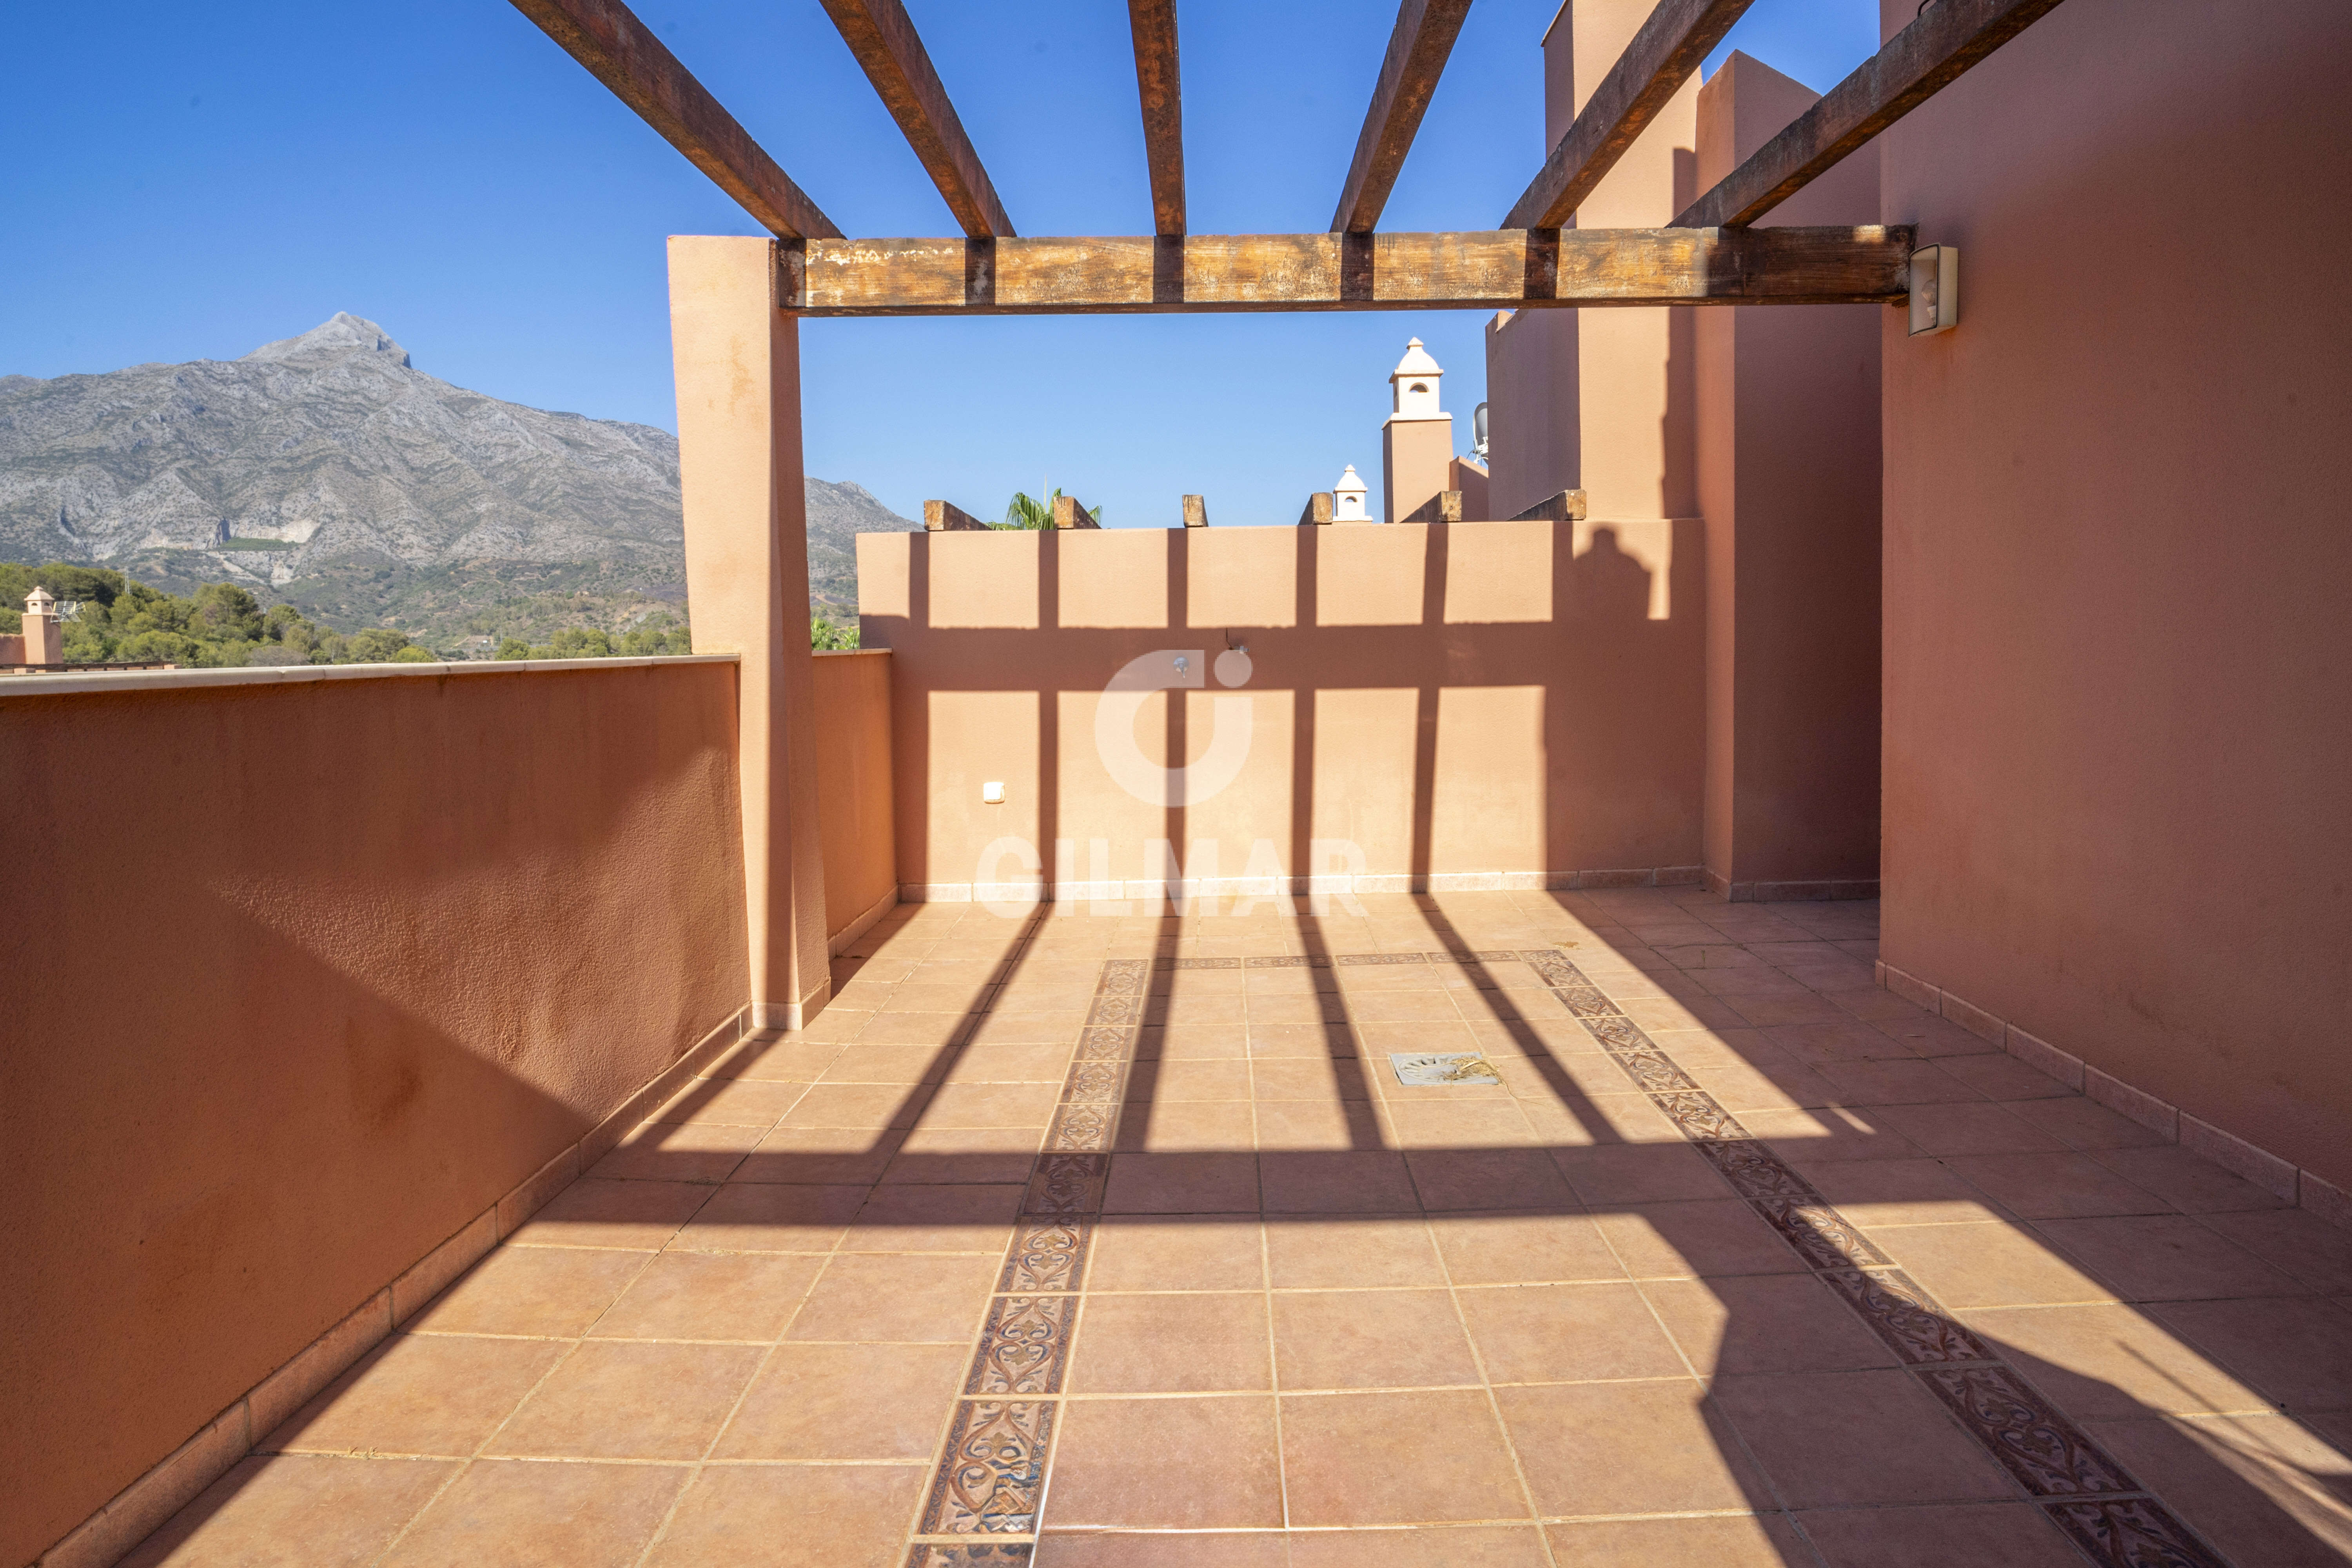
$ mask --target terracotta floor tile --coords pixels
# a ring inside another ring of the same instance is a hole
[[[1634,1203],[1727,1197],[1730,1190],[1712,1166],[1686,1143],[1610,1144],[1552,1148],[1552,1157],[1581,1203],[1597,1209]]]
[[[1874,1233],[1874,1240],[1948,1309],[2080,1304],[2115,1300],[2115,1289],[2029,1232],[2009,1225],[1909,1226]]]
[[[1896,1358],[1839,1297],[1809,1274],[1647,1281],[1640,1288],[1700,1376],[1864,1369],[1898,1365]]]
[[[2249,1300],[2170,1302],[2147,1308],[2151,1316],[2272,1400],[2294,1411],[2352,1411],[2352,1311],[2311,1296]]]
[[[568,1347],[551,1342],[395,1334],[256,1446],[260,1452],[368,1453],[459,1456],[470,1455],[517,1406]]]
[[[1727,1109],[1739,1114],[1753,1110],[1791,1110],[1825,1106],[1832,1101],[1851,1099],[1843,1088],[1812,1068],[1792,1060],[1761,1063],[1735,1062],[1708,1065],[1680,1062],[1688,1075]],[[1671,1052],[1672,1041],[1661,1042]]]
[[[840,1255],[831,1259],[785,1336],[794,1342],[968,1342],[974,1332],[999,1268],[998,1258],[971,1255]]]
[[[1790,1506],[1800,1509],[1866,1504],[2008,1500],[2018,1494],[2009,1476],[1909,1374],[1893,1370],[1721,1377],[1714,1384],[1714,1401],[1735,1426]]]
[[[923,1086],[820,1083],[813,1086],[779,1124],[779,1131],[798,1128],[849,1130],[866,1131],[912,1127],[921,1117],[929,1096],[936,1091]]]
[[[1291,1562],[1287,1535],[1278,1531],[1220,1533],[1099,1531],[1047,1531],[1040,1540],[1034,1559],[1035,1568],[1199,1568],[1200,1563],[1213,1563],[1220,1568],[1286,1568]]]
[[[407,1459],[366,1459],[317,1456],[244,1458],[123,1560],[122,1568],[345,1568],[372,1563],[457,1469],[456,1462]]]
[[[1842,1161],[1913,1160],[1925,1157],[1926,1152],[1893,1124],[1886,1114],[1896,1107],[1832,1107],[1812,1110],[1755,1110],[1739,1115],[1740,1122],[1783,1159],[1797,1164],[1816,1164]]]
[[[2009,1221],[2008,1211],[1990,1202],[1983,1191],[1962,1180],[1945,1162],[1925,1159],[1885,1160],[1795,1163],[1794,1168],[1850,1221],[1865,1229],[1910,1225]]]
[[[2156,1413],[2189,1414],[2263,1409],[2270,1402],[2233,1376],[2214,1359],[2181,1340],[2141,1308],[2119,1304],[1976,1310],[1957,1316],[2076,1419],[2124,1418]]]
[[[1697,1383],[1685,1378],[1665,1381],[1540,1385],[1497,1389],[1495,1394],[1539,1515],[1574,1517],[1748,1509],[1762,1499],[1761,1489],[1720,1418],[1704,1404]]]
[[[1834,1088],[1837,1103],[1859,1107],[1985,1102],[1987,1097],[1980,1091],[1943,1070],[1931,1060],[1915,1059],[1840,1060],[1822,1062],[1816,1070]]]
[[[1806,1267],[1786,1242],[1743,1202],[1734,1198],[1677,1203],[1633,1205],[1595,1214],[1598,1224],[1633,1279],[1675,1278],[1803,1272]]]
[[[2188,1215],[2144,1215],[2107,1218],[2049,1220],[2038,1226],[2039,1231],[2095,1274],[2110,1281],[2123,1297],[2139,1301],[2296,1295],[2305,1288]]]
[[[1667,1564],[1704,1565],[1707,1568],[1778,1568],[1808,1561],[1806,1551],[1783,1516],[1741,1514],[1704,1517],[1632,1520],[1593,1520],[1549,1525],[1547,1530],[1558,1562],[1583,1568],[1656,1568]]]
[[[1163,1220],[1108,1217],[1097,1225],[1086,1287],[1091,1292],[1180,1289],[1217,1290],[1264,1289],[1265,1274],[1259,1225],[1254,1214],[1247,1218],[1179,1217]]]
[[[1336,1059],[1272,1058],[1251,1062],[1252,1097],[1260,1101],[1289,1101],[1323,1102],[1370,1098],[1371,1091],[1368,1072],[1355,1057]]]
[[[383,1562],[394,1568],[478,1568],[489,1563],[513,1568],[623,1568],[635,1562],[658,1528],[689,1474],[683,1467],[538,1463],[485,1460],[475,1463],[421,1515]]]
[[[1571,1057],[1601,1054],[1601,1047],[1591,1035],[1573,1019],[1547,1017],[1500,1022],[1489,1020],[1469,1022],[1458,1044],[1444,1047],[1451,1049],[1477,1049],[1490,1056]]]
[[[1997,1101],[2068,1098],[2080,1092],[2019,1058],[2001,1052],[1981,1055],[1938,1058],[1937,1068]]]
[[[1138,1061],[1130,1071],[1124,1093],[1127,1100],[1165,1103],[1182,1101],[1245,1101],[1252,1098],[1251,1063],[1244,1058],[1162,1058]]]
[[[650,1250],[661,1247],[708,1203],[717,1190],[708,1184],[623,1180],[583,1176],[556,1195],[508,1239],[510,1246],[623,1248]]]
[[[1766,1040],[1800,1059],[1818,1065],[1837,1060],[1884,1059],[1921,1056],[1912,1044],[1879,1027],[1850,1017],[1843,1008],[1833,1021],[1766,1026],[1763,1030]]]
[[[1259,1207],[1257,1156],[1251,1152],[1122,1152],[1114,1155],[1105,1199],[1106,1214],[1170,1214],[1256,1213]]]
[[[1450,1293],[1442,1289],[1282,1292],[1273,1298],[1275,1357],[1280,1384],[1286,1390],[1432,1387],[1477,1384],[1480,1380]]]
[[[1354,1037],[1346,1025],[1323,1022],[1280,1024],[1255,1021],[1240,1031],[1243,1053],[1255,1059],[1328,1059],[1358,1056]],[[1166,1030],[1160,1054],[1232,1054],[1223,1044],[1233,1033],[1222,1026],[1190,1026]],[[1154,1031],[1146,1028],[1139,1050],[1149,1050]]]
[[[2073,1148],[2092,1151],[2170,1144],[2170,1139],[2085,1098],[2073,1097],[2013,1102],[2010,1108],[2014,1113]]]
[[[644,1560],[646,1568],[900,1568],[905,1531],[927,1479],[924,1469],[910,1466],[795,1467],[716,1467],[701,1471],[684,1496],[657,1543]]]
[[[1250,1041],[1255,1032],[1244,1025],[1183,1024],[1142,1028],[1138,1031],[1137,1058],[1216,1059],[1253,1056]],[[1313,1039],[1301,1039],[1307,1055],[1324,1056],[1321,1026],[1297,1026]],[[1283,1026],[1276,1026],[1268,1033],[1278,1036]]]
[[[1422,1053],[1472,1051],[1480,1047],[1480,1035],[1464,1022],[1356,1022],[1347,1025],[1356,1053],[1381,1064],[1385,1071],[1387,1057],[1393,1052]],[[1496,1026],[1486,1024],[1479,1027],[1490,1030]]]
[[[2332,1295],[2352,1293],[2352,1231],[2304,1208],[2279,1211],[2211,1214],[2203,1222],[2212,1231],[2318,1292]]]
[[[1386,1134],[1372,1101],[1362,1099],[1335,1102],[1260,1101],[1255,1110],[1256,1147],[1265,1152],[1330,1152],[1379,1147],[1386,1142]]]
[[[759,1346],[589,1341],[579,1346],[526,1400],[492,1439],[485,1453],[511,1457],[686,1460],[701,1458],[766,1354]]]
[[[738,1181],[718,1187],[688,1224],[670,1240],[669,1249],[721,1252],[824,1253],[832,1250],[866,1199],[869,1188],[862,1184],[805,1185]]]
[[[779,1183],[827,1185],[872,1183],[879,1178],[896,1154],[905,1134],[853,1129],[814,1128],[780,1128],[768,1133],[731,1176],[737,1183]]]
[[[1174,1152],[1219,1151],[1243,1153],[1254,1149],[1255,1122],[1250,1101],[1244,1100],[1215,1101],[1181,1101],[1163,1104],[1129,1101],[1122,1107],[1114,1147],[1122,1151]],[[1237,1062],[1229,1065],[1238,1068],[1247,1065]]]
[[[2095,1150],[2091,1156],[2134,1184],[2166,1200],[2181,1212],[2196,1214],[2289,1208],[2285,1202],[2189,1150],[2175,1145]]]
[[[538,1247],[497,1248],[406,1324],[411,1332],[574,1337],[585,1332],[646,1265],[650,1253]]]
[[[1924,1015],[1906,1016],[1875,1021],[1874,1026],[1921,1056],[1937,1059],[1953,1057],[1990,1054],[1999,1051],[1999,1047],[1944,1018]]]
[[[1372,1563],[1383,1568],[1549,1568],[1537,1527],[1453,1526],[1377,1531],[1299,1531],[1290,1534],[1288,1568],[1362,1568]]]
[[[960,1011],[909,1012],[876,1012],[856,1037],[858,1043],[942,1046],[965,1039],[973,1026],[974,1016]]]
[[[1654,1037],[1663,1033],[1696,1030],[1737,1029],[1746,1027],[1745,1020],[1727,1005],[1712,995],[1701,994],[1685,1000],[1669,996],[1622,998],[1620,1005],[1626,1016]]]
[[[1559,1211],[1580,1208],[1545,1149],[1415,1150],[1407,1152],[1407,1163],[1423,1207],[1431,1211],[1490,1210],[1517,1207]]]
[[[887,1014],[968,1014],[984,1011],[996,986],[992,983],[928,984],[913,977],[893,987],[880,1010]],[[986,970],[989,965],[939,965],[942,968]]]
[[[2185,1521],[2236,1563],[2272,1568],[2336,1568],[2352,1558],[2352,1460],[2286,1415],[2265,1415],[2099,1422],[2089,1430],[2137,1479],[2158,1493]]]
[[[1181,1530],[1278,1528],[1284,1521],[1274,1400],[1261,1395],[1206,1398],[1069,1401],[1062,1405],[1044,1518],[1051,1526]]]
[[[1830,1568],[1978,1568],[1990,1563],[2008,1568],[2079,1568],[2084,1560],[2042,1510],[2025,1502],[1813,1511],[1798,1518]]]
[[[1195,1293],[1089,1296],[1079,1319],[1066,1387],[1075,1394],[1267,1391],[1272,1387],[1266,1299],[1263,1293]]]
[[[711,1122],[765,1128],[773,1125],[802,1092],[799,1085],[761,1079],[698,1078],[654,1115],[655,1121],[683,1123]]]
[[[2055,1102],[2027,1101],[2010,1104],[1979,1103],[1927,1105],[1888,1105],[1873,1108],[1866,1115],[1908,1138],[1925,1152],[1937,1157],[2056,1151],[2066,1147],[2056,1136],[2028,1121],[2019,1113],[2021,1107]]]
[[[1290,1523],[1294,1529],[1527,1518],[1527,1502],[1484,1391],[1467,1389],[1283,1397],[1281,1443]]]
[[[1030,1128],[967,1129],[919,1127],[908,1133],[881,1176],[884,1184],[1000,1184],[1025,1183],[1034,1169],[1034,1158],[1046,1134],[1045,1126]]]
[[[1020,1127],[1041,1126],[1048,1122],[1060,1096],[1060,1082],[961,1083],[950,1082],[938,1089],[919,1114],[919,1124],[926,1129]]]
[[[1219,994],[1198,991],[1151,996],[1147,1006],[1145,1019],[1151,1024],[1244,1024],[1253,1014],[1261,1014],[1268,1021],[1311,1021],[1323,1016],[1316,998],[1246,998],[1238,992]]]
[[[844,1252],[982,1252],[998,1256],[1011,1239],[1012,1227],[1020,1207],[1024,1188],[1013,1184],[909,1184],[877,1186],[859,1212],[841,1244]]]
[[[1493,1384],[1592,1381],[1687,1376],[1689,1372],[1638,1289],[1629,1282],[1467,1288],[1459,1293],[1460,1307],[1488,1380]]]
[[[585,1173],[592,1177],[705,1183],[722,1182],[761,1140],[763,1129],[716,1124],[680,1125],[649,1121],[639,1126]]]
[[[1535,1150],[1540,1142],[1523,1111],[1511,1099],[1486,1096],[1475,1100],[1418,1099],[1410,1100],[1387,1099],[1384,1089],[1382,1111],[1398,1146],[1408,1149],[1455,1150],[1518,1147]]]
[[[593,1338],[772,1342],[782,1330],[822,1266],[819,1258],[778,1253],[711,1253],[678,1250],[656,1256],[591,1330]]]
[[[977,1020],[967,1037],[971,1047],[1021,1046],[1065,1047],[1076,1040],[1085,1023],[1086,1014],[1083,1005],[1058,1006],[1046,1005],[1049,999],[1007,989],[996,997],[991,1011]]]
[[[745,1461],[926,1461],[935,1452],[971,1355],[963,1344],[787,1344],[779,1346],[759,1372],[712,1451],[713,1459]]]
[[[1258,1157],[1265,1210],[1268,1214],[1396,1213],[1416,1208],[1416,1198],[1403,1154],[1388,1151],[1362,1150],[1348,1152],[1270,1152]]]
[[[1593,1217],[1582,1215],[1487,1212],[1433,1216],[1431,1227],[1454,1283],[1471,1285],[1619,1280],[1628,1277]]]
[[[2084,1152],[2065,1152],[1998,1154],[1957,1158],[1948,1162],[1950,1170],[1990,1195],[2009,1211],[2029,1219],[2045,1219],[2168,1214],[2173,1205],[2131,1183]]]
[[[957,1047],[855,1044],[847,1047],[824,1068],[818,1081],[829,1085],[881,1085],[909,1086],[940,1081],[949,1065],[963,1052]]]
[[[835,1026],[824,1039],[805,1036],[759,1045],[734,1053],[714,1070],[712,1076],[754,1080],[804,1083],[814,1082],[845,1048],[844,1043],[866,1022],[866,1014],[828,1011],[811,1026],[813,1030],[827,1025]],[[838,1038],[830,1037],[837,1029]]]
[[[1339,1289],[1402,1286],[1442,1288],[1448,1281],[1426,1223],[1418,1214],[1395,1216],[1276,1221],[1266,1226],[1265,1246],[1272,1287],[1276,1289]]]

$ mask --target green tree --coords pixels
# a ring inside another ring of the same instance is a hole
[[[391,662],[411,642],[405,635],[389,628],[368,628],[346,639],[342,651],[331,660],[336,664]]]
[[[1008,530],[1050,530],[1055,528],[1055,501],[1066,493],[1057,486],[1042,499],[1032,497],[1024,492],[1016,491],[1008,505],[1003,522],[996,527]],[[1087,508],[1089,514],[1099,523],[1104,516],[1101,508]]]
[[[856,624],[839,625],[824,616],[812,616],[811,625],[811,646],[814,651],[850,651],[859,647],[859,628]]]
[[[568,627],[553,633],[545,657],[559,658],[611,658],[614,652],[609,634],[599,628]]]
[[[407,662],[411,663],[439,662],[436,654],[428,649],[412,643],[392,655],[389,662]]]
[[[526,660],[531,657],[531,650],[528,643],[519,638],[509,637],[500,641],[492,656],[494,659],[505,661]]]

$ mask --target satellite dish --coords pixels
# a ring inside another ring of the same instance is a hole
[[[1473,418],[1474,433],[1474,451],[1482,461],[1487,458],[1489,447],[1489,433],[1488,405],[1483,401],[1475,406]]]

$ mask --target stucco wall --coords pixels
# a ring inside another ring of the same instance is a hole
[[[2344,826],[2352,761],[2352,621],[2343,458],[2352,447],[2352,321],[2315,281],[2338,279],[2352,244],[2352,101],[2342,90],[2352,16],[2339,0],[2072,0],[1888,133],[1884,142],[1884,215],[1961,250],[1961,324],[1948,335],[1909,341],[1893,312],[1885,328],[1885,959],[2340,1187],[2352,1176],[2352,848]],[[1912,0],[1886,0],[1889,30],[1911,19]]]
[[[883,649],[816,655],[813,662],[817,750],[817,790],[823,840],[827,936],[837,936],[896,889],[889,651]]]
[[[744,1003],[747,987],[734,759],[734,664],[730,663],[25,694],[0,689],[0,857],[13,891],[0,989],[0,1249],[7,1261],[0,1313],[0,1563],[24,1563],[604,1116]]]
[[[1695,523],[1596,521],[1588,522],[862,535],[858,541],[863,641],[892,650],[899,879],[918,890],[1014,879],[1017,856],[984,871],[982,852],[1001,838],[1037,847],[1036,868],[1055,881],[1141,880],[1157,875],[1152,846],[1190,847],[1213,841],[1220,878],[1340,874],[1342,865],[1313,862],[1318,839],[1357,844],[1363,875],[1406,878],[1696,867],[1698,852],[1703,556]],[[1206,757],[1223,723],[1247,746],[1227,786],[1178,805],[1132,794],[1113,773],[1096,727],[1104,691],[1125,665],[1158,650],[1189,655],[1192,681],[1171,721],[1168,693],[1154,690],[1108,746],[1149,767]],[[1248,647],[1249,679],[1229,689],[1208,668],[1233,643]],[[1051,865],[1056,839],[1073,843],[1067,871]],[[982,804],[989,782],[1006,784],[1004,805]]]

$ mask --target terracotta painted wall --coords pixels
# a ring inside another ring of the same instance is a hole
[[[745,1003],[747,985],[734,757],[735,666],[715,663],[591,671],[410,677],[0,699],[0,859],[16,893],[0,975],[0,1252],[8,1261],[0,1326],[0,1563],[26,1561],[587,1129]]]
[[[815,717],[817,791],[823,842],[827,936],[836,936],[884,898],[894,895],[898,882],[894,841],[892,744],[890,708],[891,657],[887,649],[815,655],[813,663]]]
[[[1743,898],[1788,883],[1856,885],[1838,891],[1863,891],[1878,876],[1881,458],[1880,306],[1694,310],[1699,502],[1709,548],[1706,864],[1718,888]],[[1818,95],[1763,63],[1735,51],[1701,89],[1697,124],[1699,185],[1710,188],[1806,110]],[[1878,220],[1878,152],[1866,146],[1769,215],[1774,225],[1874,224]]]
[[[1014,879],[1018,857],[982,872],[981,852],[995,839],[1074,843],[1067,880],[1139,880],[1156,875],[1150,845],[1213,840],[1220,877],[1331,874],[1339,866],[1308,864],[1318,838],[1360,844],[1368,876],[1574,871],[1696,866],[1704,584],[1695,524],[1596,522],[861,535],[858,542],[864,643],[891,647],[901,883],[946,886]],[[1247,750],[1228,788],[1178,808],[1129,793],[1107,765],[1095,726],[1105,689],[1124,665],[1156,650],[1187,651],[1201,688],[1183,691],[1174,743],[1166,692],[1145,694],[1129,732],[1143,765],[1208,755],[1221,705]],[[1232,643],[1248,646],[1248,681],[1229,690],[1203,668]],[[1005,805],[982,804],[988,782],[1007,785]]]
[[[2352,444],[2352,321],[2314,280],[2339,279],[2352,241],[2352,104],[2343,87],[2352,15],[2338,0],[2071,0],[1889,133],[1884,142],[1885,216],[1961,248],[1962,321],[1952,333],[1912,342],[1892,316],[1885,329],[1885,960],[2340,1186],[2352,1183],[2352,619],[2344,610],[2352,562],[2342,470]],[[1909,20],[1911,0],[1887,0],[1889,27]]]

